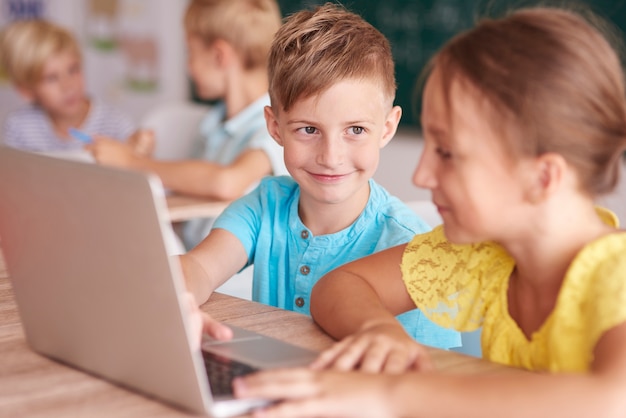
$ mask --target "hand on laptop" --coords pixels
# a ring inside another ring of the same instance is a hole
[[[227,326],[214,319],[199,308],[194,296],[189,291],[186,294],[190,307],[192,328],[194,329],[194,337],[197,338],[193,343],[195,347],[199,347],[201,344],[203,334],[206,334],[215,339],[222,340],[230,340],[233,336],[233,331]]]
[[[323,352],[319,356],[310,366],[314,369],[332,369],[344,371],[357,370],[372,373],[384,372],[389,373],[399,373],[409,370],[415,370],[424,371],[433,369],[433,365],[425,347],[418,343],[408,335],[396,319],[389,323],[382,322],[368,327],[345,338]]]
[[[396,416],[395,404],[389,397],[389,387],[402,378],[402,375],[349,372],[330,370],[318,371],[306,368],[282,369],[266,370],[235,379],[233,386],[236,398],[268,399],[279,401],[254,412],[252,417],[275,418],[304,418],[333,415],[349,418],[375,418]]]

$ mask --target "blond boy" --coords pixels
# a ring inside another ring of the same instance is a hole
[[[267,57],[273,36],[282,23],[278,4],[273,0],[192,0],[187,9],[184,20],[189,58],[188,69],[201,99],[218,100],[201,123],[200,130],[203,142],[198,144],[197,154],[183,161],[161,161],[136,155],[128,146],[98,136],[90,148],[96,160],[103,164],[152,171],[160,177],[165,187],[176,192],[225,200],[231,200],[241,196],[266,175],[285,173],[281,148],[272,140],[266,128],[262,109],[269,103],[267,68]],[[210,220],[191,221],[184,227],[183,236],[187,248],[194,247],[210,230]]]
[[[291,176],[264,178],[258,188],[236,201],[217,219],[209,236],[195,248],[180,257],[188,288],[200,303],[205,302],[213,291],[243,267],[254,264],[253,300],[309,315],[311,289],[318,279],[331,270],[345,263],[392,246],[408,242],[416,233],[425,232],[430,228],[405,205],[371,179],[378,165],[380,150],[394,137],[401,115],[401,109],[393,104],[396,88],[392,55],[388,41],[381,33],[357,15],[338,6],[328,5],[311,11],[302,11],[292,16],[277,33],[270,53],[269,68],[271,105],[265,109],[268,131],[283,148],[285,163]],[[425,344],[445,348],[460,346],[459,333],[434,326],[416,309],[399,318],[409,334]]]
[[[2,138],[6,145],[35,152],[58,152],[82,150],[84,143],[69,134],[70,128],[78,129],[89,135],[101,134],[120,140],[125,139],[135,131],[135,125],[131,118],[118,110],[88,96],[85,90],[85,82],[82,70],[82,56],[80,48],[72,33],[62,27],[47,21],[38,19],[13,22],[4,28],[0,36],[0,64],[19,93],[29,104],[9,113],[4,125]],[[138,133],[129,140],[128,146],[136,152],[143,153],[148,151],[140,147],[138,142],[145,142],[142,134]]]

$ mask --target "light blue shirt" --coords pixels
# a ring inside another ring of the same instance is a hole
[[[252,300],[270,305],[310,315],[310,296],[313,286],[323,275],[345,263],[387,248],[408,242],[415,234],[428,231],[430,227],[397,198],[389,195],[387,191],[374,181],[370,180],[370,197],[364,210],[352,225],[334,234],[315,236],[302,222],[298,214],[300,188],[291,177],[266,177],[255,190],[232,203],[216,220],[213,227],[228,230],[240,240],[248,255],[248,265],[254,264]],[[398,317],[409,334],[424,344],[441,348],[457,347],[461,345],[460,333],[442,328],[430,322],[417,308]]]
[[[226,116],[226,108],[224,103],[215,104],[200,123],[200,137],[195,146],[193,157],[225,165],[232,164],[242,152],[249,149],[259,149],[265,152],[271,163],[273,175],[286,175],[287,171],[284,163],[282,147],[276,143],[267,130],[264,115],[264,107],[270,104],[269,95],[266,94],[251,104],[229,120],[225,120]],[[193,219],[185,224],[183,231],[183,240],[186,248],[191,249],[204,239],[210,230],[213,219]]]

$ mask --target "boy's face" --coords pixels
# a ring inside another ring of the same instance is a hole
[[[220,52],[216,44],[210,45],[206,45],[199,37],[192,35],[187,35],[188,59],[188,70],[195,86],[197,95],[201,98],[207,100],[221,99],[224,95],[224,85],[220,62]]]
[[[37,104],[53,117],[67,117],[72,118],[83,114],[86,102],[84,87],[84,79],[82,71],[81,61],[78,55],[72,51],[63,51],[51,57],[45,62],[41,78],[32,88],[19,88],[23,95],[29,100]]]
[[[266,108],[266,118],[269,132],[283,148],[286,167],[301,189],[301,204],[341,204],[361,210],[369,196],[369,181],[378,166],[380,149],[394,136],[402,111],[398,106],[390,108],[378,84],[368,80],[343,80],[333,85],[321,94],[298,100],[289,111]]]

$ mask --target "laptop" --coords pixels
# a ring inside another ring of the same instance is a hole
[[[265,400],[236,400],[229,394],[212,393],[211,388],[217,385],[208,375],[205,360],[216,359],[231,365],[243,363],[256,369],[310,364],[317,353],[260,334],[234,327],[235,339],[227,343],[204,339],[201,349],[192,343],[198,340],[188,320],[190,306],[184,296],[185,287],[178,259],[169,256],[172,244],[165,238],[171,235],[163,188],[158,178],[143,172],[110,168],[99,165],[44,156],[0,146],[0,239],[26,339],[34,351],[58,361],[191,412],[220,417],[237,415],[264,404]]]

